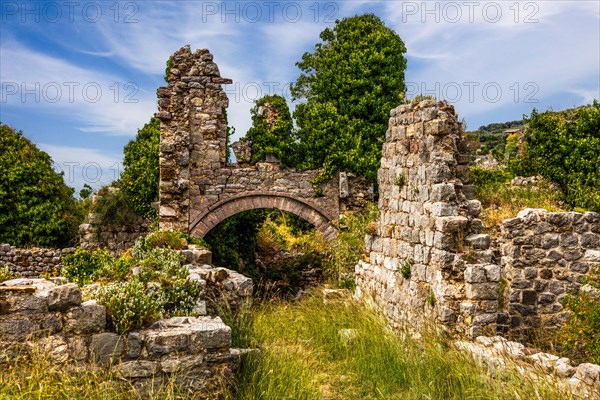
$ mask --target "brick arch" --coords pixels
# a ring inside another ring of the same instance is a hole
[[[241,212],[255,209],[268,208],[278,209],[292,213],[304,219],[324,234],[327,239],[331,240],[335,238],[337,234],[337,229],[331,224],[332,218],[326,216],[326,212],[319,210],[318,207],[305,201],[280,192],[270,193],[254,193],[250,193],[221,200],[210,207],[191,222],[189,231],[192,235],[203,237],[212,229],[225,219]]]

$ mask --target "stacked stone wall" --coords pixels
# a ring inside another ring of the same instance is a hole
[[[198,398],[221,398],[223,389],[230,384],[234,371],[238,367],[243,350],[231,349],[231,329],[217,317],[178,317],[158,321],[145,329],[120,335],[107,331],[106,309],[93,300],[82,302],[82,295],[76,284],[64,284],[64,278],[56,278],[51,281],[43,279],[17,279],[0,283],[0,356],[12,358],[22,351],[37,347],[42,354],[47,353],[51,360],[58,364],[69,364],[85,368],[85,363],[94,362],[113,368],[118,375],[141,389],[154,387],[166,382],[176,372],[177,377],[174,383]],[[27,346],[19,347],[26,340]]]
[[[0,266],[6,267],[19,277],[37,278],[44,274],[52,274],[60,273],[62,266],[62,257],[67,254],[74,252],[73,248],[60,249],[38,248],[17,248],[8,244],[0,244]]]
[[[505,307],[503,311],[510,316],[511,335],[518,338],[524,337],[533,329],[554,330],[563,325],[568,315],[562,304],[563,299],[570,293],[580,290],[584,282],[585,275],[593,268],[600,266],[600,214],[591,212],[582,213],[574,212],[548,212],[538,209],[529,209],[520,213],[518,217],[506,220],[502,225],[501,245],[503,274],[506,280],[506,290],[503,294]]]
[[[375,232],[365,238],[370,261],[359,263],[356,269],[358,295],[370,293],[392,321],[396,324],[408,321],[418,324],[433,319],[450,331],[475,336],[487,331],[495,334],[497,314],[497,293],[500,276],[500,267],[494,263],[494,253],[489,250],[490,236],[481,233],[482,223],[477,217],[481,209],[480,201],[470,199],[473,189],[468,184],[468,157],[462,156],[461,126],[452,106],[443,101],[426,100],[393,109],[382,153],[381,167],[378,173],[380,218]]]
[[[221,85],[231,83],[229,79],[222,78],[209,50],[191,51],[189,47],[184,47],[171,56],[167,87],[158,89],[160,109],[156,116],[161,120],[160,164],[160,227],[184,231],[199,236],[203,236],[225,218],[245,210],[260,208],[277,208],[297,214],[314,225],[330,239],[336,235],[336,228],[330,223],[338,219],[341,211],[357,211],[373,198],[373,187],[362,178],[342,172],[329,181],[318,186],[313,183],[323,170],[299,171],[281,167],[279,162],[271,156],[267,161],[250,165],[251,156],[249,142],[238,142],[232,145],[238,152],[240,164],[227,163],[227,122],[224,114],[229,101]]]

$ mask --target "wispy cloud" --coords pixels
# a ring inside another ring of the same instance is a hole
[[[3,107],[23,108],[30,111],[40,108],[54,110],[65,117],[73,120],[74,128],[84,132],[100,132],[113,135],[131,135],[147,121],[156,108],[155,94],[142,90],[137,82],[112,74],[80,67],[60,58],[48,55],[31,49],[15,40],[5,39],[1,45],[2,58],[12,62],[2,62],[0,77],[2,84],[2,96],[0,100]]]
[[[107,154],[96,149],[54,145],[52,144],[40,143],[38,147],[49,154],[53,159],[56,171],[65,173],[63,177],[67,185],[74,187],[77,191],[81,189],[85,183],[96,189],[102,186],[107,185],[118,178],[123,167],[121,163],[121,156],[116,154]]]

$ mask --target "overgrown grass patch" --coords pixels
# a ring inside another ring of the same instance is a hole
[[[550,212],[557,211],[564,211],[560,204],[561,192],[546,181],[542,181],[534,186],[512,187],[508,184],[516,176],[507,169],[489,170],[479,167],[472,167],[470,171],[471,178],[476,190],[475,198],[481,201],[483,209],[482,220],[489,233],[493,234],[499,232],[501,223],[506,219],[517,217],[518,212],[526,208],[543,208]]]
[[[398,335],[388,327],[383,317],[366,306],[351,299],[330,300],[316,294],[294,303],[274,299],[256,310],[251,326],[252,344],[261,349],[259,353],[250,355],[241,371],[234,398],[247,400],[292,399],[479,399],[563,399],[564,395],[559,394],[551,385],[542,381],[534,382],[509,371],[501,379],[490,376],[467,355],[453,348],[448,340],[439,335],[423,332],[421,340],[413,340],[407,335]]]

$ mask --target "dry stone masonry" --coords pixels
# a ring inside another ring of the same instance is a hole
[[[151,221],[136,215],[131,215],[127,224],[122,226],[109,225],[100,220],[99,215],[93,211],[88,214],[88,222],[79,226],[79,245],[82,249],[89,250],[93,250],[101,248],[106,248],[112,255],[120,255],[127,249],[133,246],[137,239],[148,234],[151,228]],[[94,204],[104,196],[111,194],[115,194],[119,189],[110,187],[100,189],[91,199]]]
[[[542,328],[546,330],[554,330],[562,325],[568,316],[561,302],[567,294],[580,289],[584,278],[591,268],[600,266],[600,214],[591,212],[582,213],[572,212],[547,212],[542,209],[526,209],[515,218],[503,221],[501,239],[502,265],[506,281],[505,310],[510,316],[511,334],[515,337],[524,337],[531,328]]]
[[[482,223],[477,217],[481,209],[480,201],[471,199],[473,189],[468,183],[468,157],[461,155],[461,126],[452,106],[443,101],[428,100],[403,106],[392,110],[378,176],[380,195],[379,204],[380,216],[376,231],[365,239],[370,261],[359,263],[356,269],[358,294],[371,294],[392,321],[398,325],[402,321],[422,321],[431,317],[453,332],[475,336],[487,331],[495,334],[498,302],[497,297],[500,267],[493,263],[494,258],[490,249],[490,236],[481,233]]]
[[[231,329],[223,323],[219,317],[177,317],[158,321],[145,329],[121,335],[107,331],[106,309],[93,300],[82,302],[82,295],[77,284],[66,284],[64,278],[40,279],[27,279],[21,278],[0,283],[0,357],[14,357],[18,351],[25,351],[35,346],[48,354],[54,363],[85,366],[86,362],[100,363],[114,369],[120,376],[142,390],[165,382],[172,374],[177,373],[176,383],[197,396],[203,394],[206,399],[219,398],[221,391],[229,384],[245,350],[231,349]],[[230,285],[240,285],[245,287],[245,293],[251,295],[253,283],[247,283],[248,278],[240,279],[231,271],[225,273],[220,282],[228,281]],[[201,267],[202,275],[210,281],[210,267]],[[215,289],[215,282],[207,283],[207,290]],[[24,343],[26,348],[18,348]]]
[[[0,267],[6,267],[19,277],[39,277],[43,274],[53,275],[59,273],[62,268],[62,257],[67,254],[74,252],[74,248],[57,249],[41,248],[28,248],[30,249],[17,248],[8,244],[0,244]]]
[[[160,227],[187,232],[202,237],[224,219],[240,212],[258,208],[278,208],[298,215],[311,223],[329,238],[333,238],[337,231],[331,222],[339,217],[340,211],[357,208],[373,197],[372,188],[359,178],[349,175],[338,176],[317,188],[311,183],[321,170],[302,171],[281,168],[277,160],[251,165],[249,143],[239,142],[232,146],[240,156],[239,164],[227,163],[227,123],[225,115],[228,99],[221,85],[231,83],[230,79],[222,78],[209,50],[199,50],[193,53],[187,46],[172,54],[168,76],[169,85],[158,90],[160,109],[157,115],[161,122],[160,165]]]

